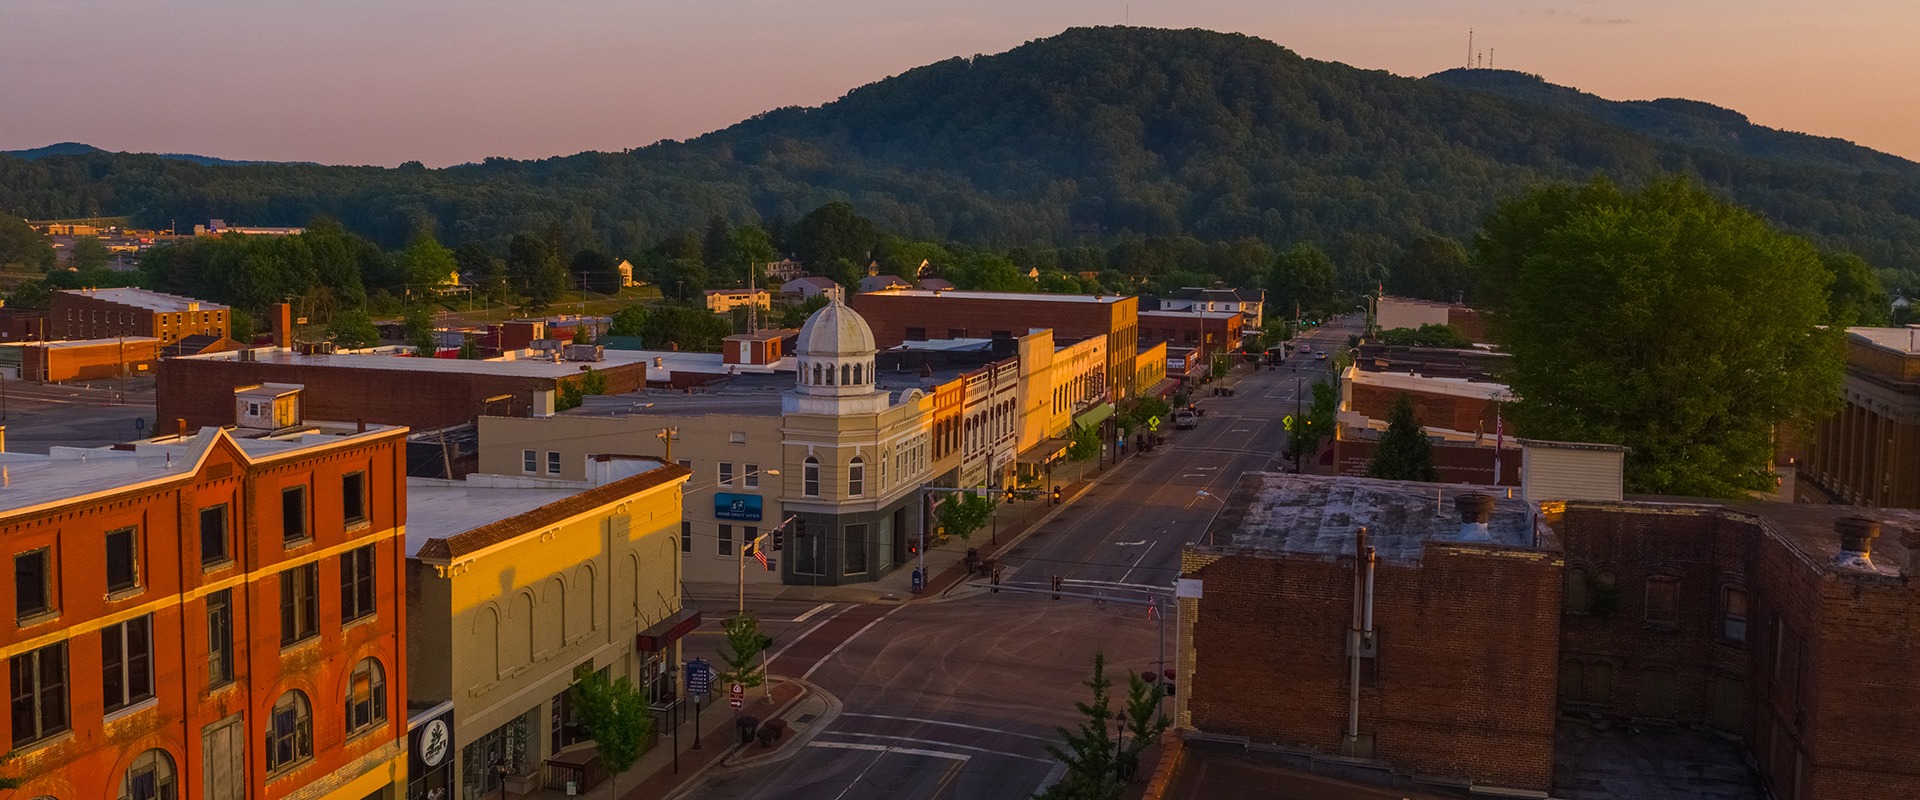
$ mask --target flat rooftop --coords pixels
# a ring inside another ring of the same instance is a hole
[[[1920,327],[1851,327],[1847,329],[1849,335],[1872,345],[1906,355],[1920,354]]]
[[[1096,295],[948,290],[891,289],[862,293],[869,297],[914,297],[964,299],[994,301],[1051,302],[1065,303],[1110,304],[1132,299],[1132,295]]]
[[[139,288],[124,287],[118,288],[59,290],[64,294],[82,296],[112,302],[156,312],[169,313],[193,311],[227,310],[227,306],[206,301]]]
[[[1462,377],[1440,377],[1425,375],[1364,370],[1357,365],[1349,368],[1347,378],[1356,386],[1371,386],[1411,393],[1431,394],[1499,402],[1511,402],[1514,398],[1508,387],[1503,384]]]
[[[168,436],[99,448],[53,447],[45,454],[0,452],[0,515],[77,501],[99,494],[117,492],[190,474],[218,438],[225,436],[250,458],[256,460],[365,440],[399,430],[396,426],[369,425],[364,433],[356,425],[310,422],[282,435],[245,439],[224,428],[202,428],[186,437]]]
[[[560,413],[567,415],[602,416],[627,416],[651,414],[777,416],[783,413],[783,396],[796,388],[794,372],[787,370],[778,372],[743,372],[687,389],[649,389],[617,395],[585,396],[581,406]],[[936,386],[983,368],[985,362],[961,365],[937,366],[930,371],[914,368],[892,369],[883,364],[876,367],[875,387],[889,393],[891,402],[896,404],[907,391],[918,390],[930,394]]]
[[[1505,488],[1250,471],[1239,480],[1209,530],[1215,548],[1278,556],[1341,557],[1354,553],[1357,527],[1366,527],[1379,559],[1404,564],[1418,564],[1426,542],[1461,543],[1461,520],[1453,498],[1475,491],[1496,498],[1485,541],[1473,543],[1518,547],[1535,547],[1530,510],[1522,499],[1507,499]]]
[[[567,481],[515,475],[471,474],[460,480],[409,477],[407,483],[408,526],[406,531],[408,556],[434,559],[455,558],[541,530],[582,513],[619,501],[633,493],[688,478],[688,470],[654,458],[617,457],[598,459],[588,467],[589,480]]]
[[[409,478],[407,484],[408,523],[406,531],[408,557],[417,556],[421,548],[430,540],[447,538],[531,511],[575,495],[590,486],[582,482],[553,481],[549,486],[533,485],[509,488],[435,478]]]
[[[606,351],[609,362],[617,352],[623,362],[640,361],[647,365],[649,381],[670,381],[675,373],[688,373],[702,375],[757,374],[782,373],[791,376],[797,361],[790,355],[766,365],[740,364],[726,364],[724,354],[716,352],[667,351],[649,350],[611,350]]]
[[[1189,320],[1193,319],[1214,320],[1229,320],[1243,316],[1238,312],[1182,311],[1155,310],[1138,312],[1141,318],[1164,319],[1172,320],[1177,319]]]
[[[484,359],[424,358],[410,355],[412,348],[407,346],[384,346],[370,349],[337,352],[333,354],[302,354],[293,349],[267,347],[251,348],[252,360],[259,363],[295,366],[316,366],[353,369],[545,378],[557,378],[580,374],[585,367],[600,369],[647,363],[651,354],[642,355],[643,351],[604,350],[605,360],[596,362],[572,361],[555,362],[531,357]],[[245,349],[180,357],[171,361],[239,361]]]
[[[82,348],[160,342],[156,337],[128,336],[122,337],[70,340],[36,341],[25,341],[1,343],[16,346],[42,348],[52,350]]]
[[[1902,543],[1902,531],[1920,532],[1920,510],[1743,500],[1630,496],[1625,501],[1567,501],[1567,515],[1559,525],[1571,531],[1584,524],[1580,513],[1582,509],[1635,512],[1647,514],[1744,516],[1758,521],[1764,530],[1818,564],[1825,565],[1829,572],[1867,574],[1865,570],[1834,566],[1842,551],[1836,523],[1845,517],[1862,517],[1881,523],[1881,535],[1872,542],[1872,572],[1886,577],[1900,577],[1899,565],[1906,561],[1907,549]]]

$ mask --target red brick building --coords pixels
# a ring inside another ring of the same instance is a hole
[[[265,383],[299,384],[306,387],[304,402],[308,418],[408,426],[424,430],[471,422],[481,415],[524,416],[553,410],[547,404],[563,384],[580,385],[587,368],[605,377],[608,395],[630,392],[645,386],[646,366],[641,356],[609,350],[604,361],[582,362],[530,358],[479,360],[419,358],[403,354],[406,348],[387,348],[373,353],[305,353],[285,348],[258,348],[163,360],[157,369],[157,417],[164,423],[185,418],[189,427],[233,424],[231,394],[237,387]]]
[[[23,343],[19,345],[20,379],[47,382],[108,379],[146,373],[159,360],[163,344],[160,340],[148,337],[127,337],[101,340],[69,340]]]
[[[165,343],[193,335],[229,336],[231,331],[230,308],[217,304],[139,288],[66,289],[54,293],[49,316],[49,339],[97,339],[124,336],[153,337]]]
[[[295,425],[279,431],[209,429],[88,452],[37,456],[0,453],[0,537],[15,570],[11,606],[0,618],[0,646],[11,691],[11,712],[0,729],[16,756],[5,770],[23,783],[16,797],[249,800],[286,798],[397,799],[405,778],[404,541],[403,429],[332,429]]]
[[[1107,336],[1108,367],[1106,375],[1121,377],[1114,382],[1116,400],[1135,395],[1140,387],[1132,386],[1140,335],[1137,297],[1113,295],[1065,295],[1030,293],[900,289],[854,294],[848,303],[869,323],[879,348],[886,349],[910,340],[961,338],[1018,338],[1037,328],[1051,328],[1057,340],[1075,340],[1092,336]]]
[[[1332,452],[1337,473],[1348,475],[1364,475],[1395,404],[1403,395],[1411,401],[1417,418],[1435,443],[1435,466],[1441,483],[1518,486],[1522,447],[1508,424],[1503,437],[1500,406],[1513,400],[1507,387],[1495,379],[1495,372],[1505,357],[1488,353],[1366,344],[1340,381],[1341,401]]]
[[[1178,723],[1200,735],[1272,746],[1329,769],[1371,773],[1375,780],[1540,792],[1578,800],[1692,796],[1679,784],[1659,793],[1659,777],[1701,774],[1685,752],[1658,753],[1674,763],[1591,763],[1621,751],[1584,745],[1635,728],[1718,743],[1734,737],[1750,758],[1709,766],[1790,800],[1890,800],[1920,796],[1920,660],[1909,644],[1920,636],[1920,512],[1751,502],[1551,501],[1534,509],[1491,488],[1479,500],[1430,484],[1254,473],[1244,478],[1208,534],[1212,541],[1185,550],[1180,600],[1182,702]],[[1584,777],[1607,770],[1637,776],[1638,795],[1586,785]],[[1372,647],[1359,647],[1362,678],[1356,704],[1347,629],[1372,628]],[[1362,525],[1376,553],[1370,582],[1355,548]],[[1358,737],[1345,736],[1356,707]]]
[[[1453,489],[1440,501],[1432,484],[1252,473],[1242,479],[1209,532],[1212,544],[1190,545],[1184,553],[1179,617],[1182,694],[1179,725],[1213,736],[1246,737],[1249,742],[1364,760],[1394,773],[1448,782],[1544,792],[1552,786],[1556,699],[1551,677],[1557,660],[1562,560],[1550,530],[1537,539],[1523,502],[1480,495],[1485,522],[1463,536]],[[1355,546],[1363,525],[1374,554],[1371,581]],[[1354,640],[1361,639],[1358,692],[1352,679]],[[1370,612],[1356,619],[1356,599],[1371,595]],[[1348,635],[1355,628],[1371,628],[1365,638]]]
[[[1144,311],[1138,314],[1141,342],[1149,344],[1165,341],[1170,347],[1195,348],[1208,356],[1239,349],[1246,318],[1238,312]]]

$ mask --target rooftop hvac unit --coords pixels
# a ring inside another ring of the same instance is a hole
[[[563,350],[565,360],[579,362],[598,362],[604,360],[604,347],[600,345],[586,344],[567,344]]]

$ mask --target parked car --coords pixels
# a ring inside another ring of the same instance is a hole
[[[1174,411],[1174,421],[1176,429],[1191,429],[1196,427],[1199,417],[1195,411],[1184,408]]]
[[[1316,360],[1325,360],[1327,357],[1327,351],[1321,350],[1317,351],[1315,356]]]

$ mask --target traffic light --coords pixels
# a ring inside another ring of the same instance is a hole
[[[1060,505],[1062,497],[1062,492],[1060,487],[1056,485],[1052,488],[1051,497],[1051,503],[1055,505]]]
[[[1060,599],[1058,592],[1062,589],[1063,577],[1055,575],[1051,577],[1051,584],[1053,592],[1052,599],[1056,601]]]
[[[772,543],[771,550],[775,552],[783,551],[784,542],[784,529],[776,527],[772,533]]]

